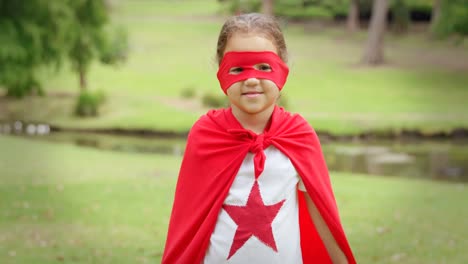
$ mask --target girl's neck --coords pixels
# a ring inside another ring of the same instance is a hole
[[[250,130],[257,134],[261,134],[263,133],[271,118],[273,112],[275,108],[275,105],[272,106],[259,113],[254,114],[250,114],[242,111],[236,107],[231,107],[232,113],[244,129]]]

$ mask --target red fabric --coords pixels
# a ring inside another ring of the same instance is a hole
[[[289,71],[288,67],[276,53],[268,51],[255,52],[253,51],[243,51],[241,52],[227,52],[222,59],[217,75],[222,90],[226,93],[228,88],[234,83],[254,77],[261,79],[267,79],[273,81],[278,87],[281,90],[286,82]],[[263,71],[255,69],[254,65],[265,63],[271,67],[271,71]],[[243,70],[236,74],[230,73],[230,69],[235,67]]]
[[[271,248],[276,252],[278,252],[272,229],[272,223],[285,201],[284,199],[276,204],[265,205],[261,196],[259,186],[257,181],[255,181],[248,198],[247,202],[245,206],[224,204],[223,208],[226,212],[237,225],[236,231],[227,260],[232,256],[253,236],[257,238],[267,246]]]
[[[269,126],[263,135],[258,135],[242,127],[232,114],[231,109],[213,110],[200,118],[190,132],[184,157],[180,170],[162,263],[199,263],[203,261],[219,213],[233,181],[248,151],[254,152],[255,167],[263,166],[265,160],[263,150],[271,144],[288,156],[301,177],[308,193],[327,224],[335,239],[350,263],[356,263],[341,225],[328,173],[317,136],[308,123],[300,115],[293,115],[276,106]],[[299,211],[302,255],[304,263],[332,263],[307,211],[303,194],[299,191]],[[263,168],[256,168],[260,174]]]

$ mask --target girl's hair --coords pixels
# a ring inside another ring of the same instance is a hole
[[[255,33],[260,34],[272,41],[277,49],[279,57],[286,63],[287,61],[287,50],[283,34],[277,21],[273,17],[257,13],[250,13],[230,17],[224,24],[221,29],[218,39],[217,46],[217,61],[219,65],[223,57],[227,42],[232,35],[237,32],[248,33]]]

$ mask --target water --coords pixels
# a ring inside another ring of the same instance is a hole
[[[437,180],[468,182],[468,140],[450,141],[451,140],[441,141],[416,140],[408,141],[394,141],[374,140],[346,142],[342,141],[327,141],[323,140],[322,147],[329,170],[377,175],[425,178]],[[0,133],[5,133],[58,143],[74,144],[79,146],[95,148],[108,151],[113,151],[154,154],[153,153],[182,156],[185,146],[185,139],[166,139],[154,137],[141,137],[86,133],[54,132],[50,133],[50,128],[46,125],[34,126],[16,123],[7,127],[0,125]]]
[[[380,141],[345,143],[340,143],[334,142],[327,144],[323,144],[323,151],[329,168],[333,170],[379,175],[426,178],[437,180],[460,181],[468,182],[468,142],[436,141],[419,140],[406,142],[396,141]]]

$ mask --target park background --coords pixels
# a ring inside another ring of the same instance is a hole
[[[5,30],[0,45],[0,261],[5,263],[153,263],[161,260],[177,175],[184,146],[184,138],[193,123],[210,108],[224,106],[226,102],[216,79],[215,48],[220,27],[230,12],[267,11],[260,1],[224,1],[208,0],[186,1],[115,0],[104,2],[110,19],[90,20],[90,26],[112,23],[115,40],[105,44],[116,54],[99,53],[99,47],[89,52],[91,60],[82,62],[80,49],[60,50],[68,45],[65,40],[39,56],[23,55],[42,46],[33,38],[26,38],[25,45],[12,45],[23,35]],[[428,19],[413,19],[388,24],[383,44],[384,56],[382,61],[366,61],[368,30],[373,1],[361,1],[361,16],[359,28],[350,28],[345,19],[350,1],[282,1],[274,1],[274,11],[281,20],[289,52],[290,75],[280,103],[289,110],[303,115],[319,133],[324,149],[332,149],[335,154],[326,155],[344,227],[359,263],[467,263],[468,212],[466,208],[468,159],[466,133],[468,125],[468,50],[466,22],[435,30]],[[431,13],[435,1],[395,1],[387,1],[392,12],[403,5],[408,12]],[[4,0],[0,28],[15,29],[4,22],[38,10],[12,5]],[[416,170],[412,159],[420,153],[429,153],[429,160],[420,161],[436,172],[426,177]],[[377,155],[371,171],[361,171],[353,165]],[[28,20],[22,31],[34,36],[41,36],[41,30]],[[463,17],[468,11],[464,1],[453,1],[455,13]],[[74,28],[70,32],[86,32],[86,26]],[[20,68],[13,63],[28,57]],[[342,167],[332,167],[347,156]],[[41,4],[57,9],[53,1]],[[41,56],[53,58],[42,64]],[[83,4],[101,1],[74,1]],[[47,37],[61,36],[59,31]]]

